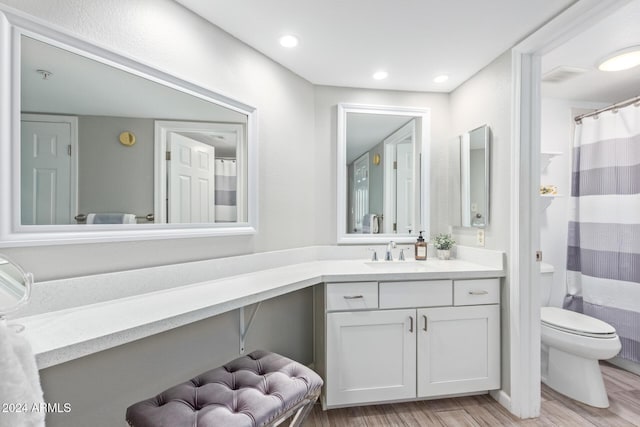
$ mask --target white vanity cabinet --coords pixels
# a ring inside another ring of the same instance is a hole
[[[442,396],[485,391],[500,388],[500,331],[499,278],[490,279],[397,281],[389,282],[327,283],[319,299],[317,322],[322,322],[325,328],[315,331],[323,336],[317,341],[317,361],[325,378],[325,390],[324,403],[327,408],[359,404]]]
[[[415,310],[380,310],[372,311],[327,313],[327,381],[326,404],[330,406],[389,400],[409,399],[415,397],[416,383],[416,371],[415,358],[416,350],[415,327]]]

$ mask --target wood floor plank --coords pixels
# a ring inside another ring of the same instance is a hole
[[[606,386],[608,392],[615,392],[624,390],[628,391],[633,390],[640,390],[640,376],[624,370],[616,366],[604,362],[600,364]]]
[[[547,397],[547,399],[559,402],[562,405],[568,410],[575,413],[595,425],[601,427],[633,427],[635,424],[631,424],[626,420],[608,409],[598,408],[593,407],[574,400],[559,393],[543,384],[543,392]]]
[[[370,406],[366,406],[362,408],[362,412],[366,426],[370,427],[389,426],[400,426],[404,425],[401,419],[394,411],[390,410],[389,405],[372,405]]]
[[[411,426],[445,427],[433,411],[427,410],[425,406],[420,402],[411,402],[407,403],[390,405],[392,410],[398,415],[404,424],[402,425]]]
[[[458,409],[460,410],[440,411],[436,412],[436,415],[445,426],[450,427],[481,427],[465,409]]]
[[[551,389],[543,384],[541,388],[542,405],[540,417],[535,419],[521,420],[515,417],[488,395],[483,395],[418,401],[414,402],[335,409],[322,412],[321,405],[316,405],[305,423],[305,427],[379,427],[384,426],[413,427],[492,427],[496,426],[589,427],[621,427],[640,426],[640,377],[612,365],[604,364],[602,370],[611,406],[607,409],[594,408],[571,399]]]
[[[631,391],[624,391],[609,393],[610,406],[609,411],[628,421],[634,425],[640,426],[640,390],[633,390]]]
[[[506,426],[517,426],[519,421],[517,418],[506,415],[500,411],[498,411],[491,405],[473,405],[469,406],[465,406],[465,409],[470,416],[481,426],[485,427]]]
[[[569,409],[557,401],[553,400],[553,401],[542,402],[542,410],[548,419],[552,421],[554,425],[566,427],[593,427],[593,424],[578,414],[569,410]]]

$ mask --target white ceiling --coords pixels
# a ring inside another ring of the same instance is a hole
[[[311,1],[289,0],[176,0],[196,13],[314,84],[353,87],[438,92],[450,92],[512,46],[571,4],[575,0],[459,0],[453,1],[431,0],[321,0]],[[290,32],[300,38],[300,44],[295,49],[285,49],[278,44],[279,37]],[[387,70],[389,77],[381,81],[374,80],[371,74],[381,69]],[[445,84],[435,84],[432,79],[441,74],[447,74],[451,77]]]
[[[618,72],[604,72],[597,69],[598,61],[616,51],[635,45],[640,45],[640,0],[633,0],[628,4],[614,12],[600,22],[592,26],[569,41],[543,56],[542,61],[542,69],[543,75],[559,67],[575,67],[585,70],[585,73],[573,77],[561,83],[542,83],[543,97],[588,101],[616,103],[640,94],[640,67]]]

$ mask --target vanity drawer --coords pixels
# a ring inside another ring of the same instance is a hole
[[[356,282],[354,283],[326,283],[326,306],[327,311],[346,310],[359,310],[374,309],[378,308],[378,282]]]
[[[399,308],[422,307],[449,306],[453,304],[452,280],[431,280],[428,281],[380,282],[380,308]]]
[[[454,306],[472,305],[497,304],[500,302],[500,283],[498,278],[493,278],[489,279],[459,280],[454,281]]]

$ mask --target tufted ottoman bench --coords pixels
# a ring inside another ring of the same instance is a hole
[[[184,383],[172,387],[153,398],[136,403],[127,409],[126,419],[131,427],[182,427],[245,426],[249,427],[266,426],[276,426],[289,417],[295,414],[290,426],[299,426],[318,398],[323,381],[317,374],[310,369],[296,362],[275,353],[263,351],[256,351],[234,360],[221,367],[206,372]]]

